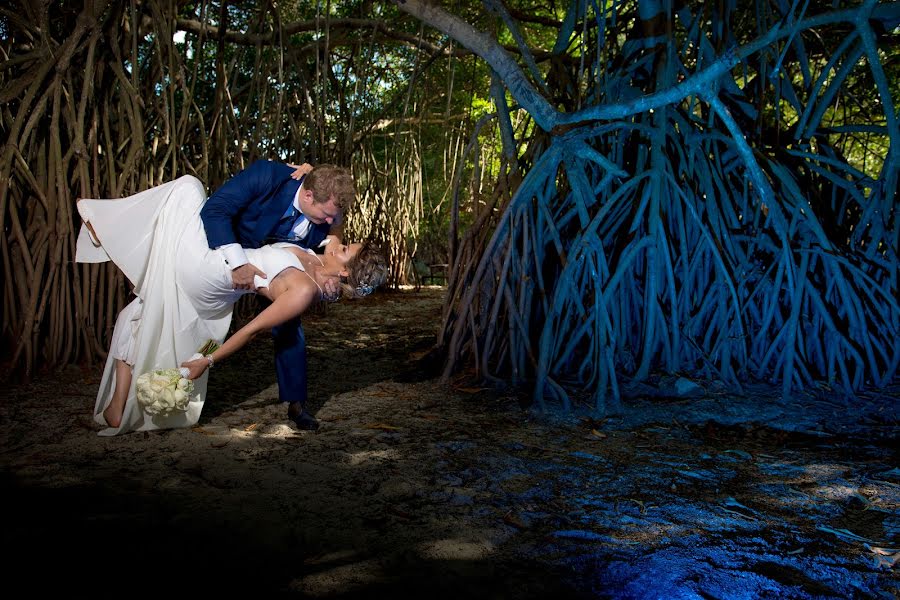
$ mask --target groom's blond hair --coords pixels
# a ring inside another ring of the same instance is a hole
[[[349,169],[330,164],[319,164],[306,177],[303,182],[304,188],[310,190],[313,194],[313,202],[318,203],[325,203],[334,198],[335,205],[342,210],[348,209],[356,199],[356,191],[355,184]]]

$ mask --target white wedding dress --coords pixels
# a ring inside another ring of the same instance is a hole
[[[198,423],[206,394],[208,371],[194,381],[194,389],[186,411],[168,415],[151,415],[143,411],[135,396],[135,383],[138,376],[149,371],[176,367],[189,358],[210,338],[222,344],[230,326],[233,305],[240,296],[251,291],[232,289],[231,273],[221,251],[209,249],[200,214],[206,196],[203,184],[190,175],[123,199],[82,199],[76,205],[83,221],[90,223],[96,235],[96,241],[83,224],[77,241],[76,262],[96,263],[111,260],[120,268],[134,287],[135,299],[118,315],[94,410],[94,420],[102,425],[107,425],[102,413],[111,400],[115,386],[115,359],[119,358],[133,366],[132,382],[120,428],[107,427],[99,433],[107,436],[133,431],[188,427]],[[297,257],[278,245],[246,250],[249,261],[272,278],[288,267],[304,270]],[[256,277],[256,287],[267,287],[268,281]]]

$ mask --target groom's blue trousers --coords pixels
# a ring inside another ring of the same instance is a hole
[[[307,367],[305,338],[301,324],[301,319],[299,316],[273,328],[272,333],[274,342],[276,369],[280,400],[286,402],[301,402],[305,407],[307,400]]]

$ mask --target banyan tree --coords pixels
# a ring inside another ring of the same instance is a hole
[[[345,234],[374,237],[389,249],[396,284],[405,276],[422,212],[421,150],[414,126],[425,107],[409,101],[413,83],[407,79],[422,56],[438,51],[419,35],[413,18],[403,19],[412,33],[388,28],[368,2],[338,8],[304,2],[119,0],[19,1],[0,5],[0,191],[2,311],[2,374],[29,377],[39,369],[94,359],[105,354],[114,321],[130,290],[115,266],[74,265],[74,244],[80,224],[74,208],[77,197],[119,198],[189,173],[212,189],[256,159],[351,165],[360,182],[361,200],[346,222]]]
[[[897,120],[899,4],[870,1],[841,7],[772,1],[682,4],[653,0],[568,3],[551,46],[539,49],[530,43],[525,26],[535,23],[497,0],[483,3],[497,23],[492,35],[420,0],[407,0],[398,6],[459,41],[488,62],[494,73],[493,93],[507,163],[498,189],[496,223],[469,229],[451,258],[454,269],[443,338],[448,350],[447,376],[462,358],[474,362],[483,378],[531,386],[538,407],[552,402],[568,408],[587,391],[591,409],[600,413],[619,404],[621,378],[640,381],[659,371],[716,379],[737,387],[749,380],[780,381],[785,397],[800,386],[827,385],[851,393],[865,386],[884,386],[894,379],[900,359],[898,280],[900,133]],[[515,131],[511,125],[512,102],[531,119]],[[509,40],[515,54],[504,49],[499,40]]]
[[[900,360],[898,171],[899,161],[900,2],[586,0],[431,3],[416,0],[334,3],[187,2],[20,2],[20,10],[0,9],[3,148],[0,154],[4,361],[28,373],[38,361],[61,364],[102,354],[113,318],[127,292],[115,270],[72,265],[76,196],[117,197],[189,172],[212,186],[259,156],[352,164],[364,190],[359,208],[347,221],[350,234],[376,236],[390,249],[396,284],[412,275],[417,248],[438,246],[449,264],[449,283],[438,343],[445,357],[444,379],[468,365],[485,381],[531,390],[535,406],[586,407],[596,413],[617,409],[624,385],[664,373],[721,381],[737,389],[751,381],[777,382],[786,396],[801,388],[830,387],[848,394],[894,382]]]

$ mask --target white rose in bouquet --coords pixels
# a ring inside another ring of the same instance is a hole
[[[172,368],[145,373],[138,377],[136,384],[136,393],[139,404],[148,413],[152,415],[165,415],[186,411],[193,388],[193,382],[182,377],[178,369]]]
[[[139,376],[136,381],[136,394],[138,402],[145,412],[152,415],[166,415],[186,411],[194,387],[193,382],[187,378],[189,374],[188,369],[181,367],[148,372]],[[212,354],[219,346],[214,340],[208,340],[189,360]]]

